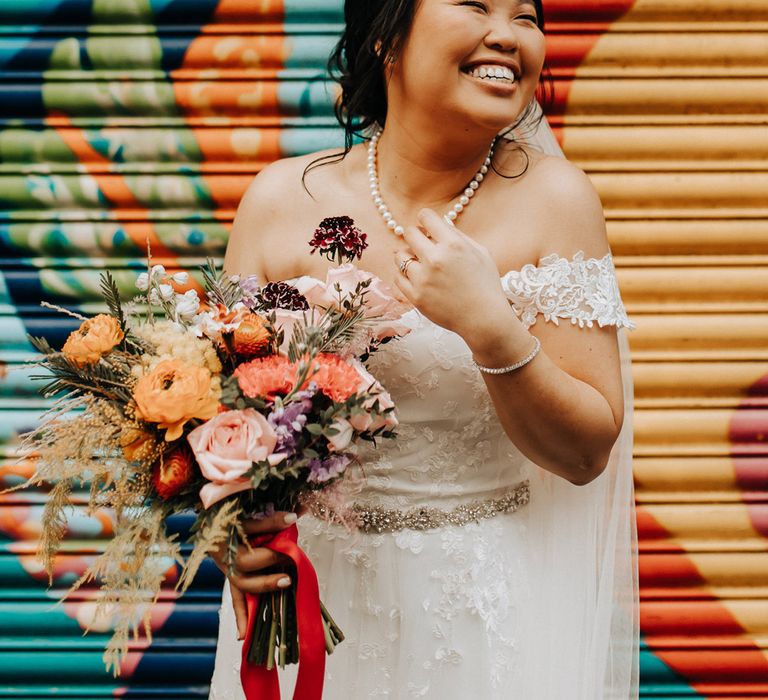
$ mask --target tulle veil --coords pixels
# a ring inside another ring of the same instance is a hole
[[[587,486],[576,486],[540,468],[531,473],[531,500],[527,507],[530,578],[536,590],[531,603],[523,612],[524,687],[510,696],[546,700],[630,700],[639,697],[639,630],[637,540],[632,469],[633,427],[633,385],[627,331],[621,327],[618,332],[625,406],[623,426],[604,473]],[[519,126],[505,133],[505,137],[531,146],[552,156],[565,157],[538,103],[534,101]]]

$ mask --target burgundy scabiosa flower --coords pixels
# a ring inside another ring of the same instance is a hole
[[[355,258],[360,259],[364,250],[368,245],[366,241],[367,235],[355,226],[353,219],[348,216],[339,216],[322,219],[309,244],[312,249],[311,254],[318,252],[325,257],[340,264],[344,262],[353,262]]]
[[[263,286],[254,296],[256,307],[261,311],[267,311],[273,309],[283,309],[299,311],[308,309],[309,305],[306,298],[293,286],[288,283],[281,281],[270,282]]]

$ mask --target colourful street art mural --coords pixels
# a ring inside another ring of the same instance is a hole
[[[642,591],[642,697],[659,698],[768,698],[768,82],[768,4],[752,0],[545,0],[554,98],[549,117],[569,157],[589,173],[602,196],[625,301],[640,328],[631,336],[637,397],[635,459]],[[236,204],[255,173],[275,159],[342,143],[332,115],[334,89],[325,78],[324,63],[341,28],[341,0],[8,0],[0,3],[0,362],[0,485],[13,486],[31,473],[31,463],[14,464],[18,434],[34,425],[45,406],[30,381],[28,332],[60,345],[77,322],[40,306],[41,300],[87,314],[99,310],[98,274],[109,268],[128,297],[149,243],[157,263],[193,271],[207,256],[222,257]],[[213,665],[221,576],[209,565],[183,599],[173,592],[177,571],[169,562],[166,587],[153,623],[154,641],[136,645],[119,679],[105,674],[101,659],[105,630],[81,634],[93,620],[94,592],[86,590],[62,606],[54,603],[111,533],[109,517],[80,513],[73,519],[51,588],[34,554],[45,493],[22,492],[0,499],[0,698],[206,698]]]

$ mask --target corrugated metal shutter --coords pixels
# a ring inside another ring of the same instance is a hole
[[[658,698],[768,698],[766,506],[768,411],[768,169],[767,88],[768,7],[763,0],[545,0],[550,20],[550,59],[557,89],[553,122],[570,157],[588,171],[603,197],[625,300],[640,328],[632,336],[638,405],[635,472],[638,488],[643,607],[643,696]],[[74,323],[37,305],[41,299],[89,313],[98,307],[98,271],[111,268],[129,295],[149,237],[154,255],[171,267],[194,267],[207,255],[221,256],[236,203],[253,174],[270,160],[339,143],[321,70],[339,28],[341,0],[16,0],[0,3],[0,305],[0,355],[5,369],[0,386],[2,458],[10,460],[18,432],[33,425],[42,407],[19,364],[31,356],[26,331],[61,343]],[[136,650],[119,680],[104,675],[101,662],[102,636],[80,636],[91,609],[87,599],[49,611],[52,602],[109,533],[108,520],[77,518],[50,592],[33,556],[44,494],[15,494],[0,501],[0,698],[205,697],[213,662],[220,578],[210,567],[182,601],[172,593],[172,571],[151,647]],[[3,485],[13,484],[30,468],[25,465],[0,471]]]
[[[624,298],[639,328],[631,337],[636,385],[635,472],[639,510],[643,648],[642,659],[643,694],[649,697],[768,698],[767,506],[768,442],[768,3],[723,0],[636,0],[603,34],[591,40],[588,54],[581,60],[569,62],[586,35],[570,32],[552,37],[562,78],[572,78],[563,123],[565,152],[588,172],[602,195]],[[573,0],[575,12],[584,4]]]

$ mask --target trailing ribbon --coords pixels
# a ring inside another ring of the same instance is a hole
[[[319,591],[316,573],[308,557],[297,544],[298,532],[296,525],[292,526],[266,538],[257,538],[251,543],[286,555],[292,559],[296,567],[296,605],[299,651],[298,675],[292,700],[321,700],[325,671],[326,647],[321,614]],[[248,619],[246,636],[243,645],[241,669],[241,683],[247,700],[281,700],[277,669],[267,670],[265,666],[254,665],[247,660],[254,632],[259,599],[257,594],[246,593]]]

